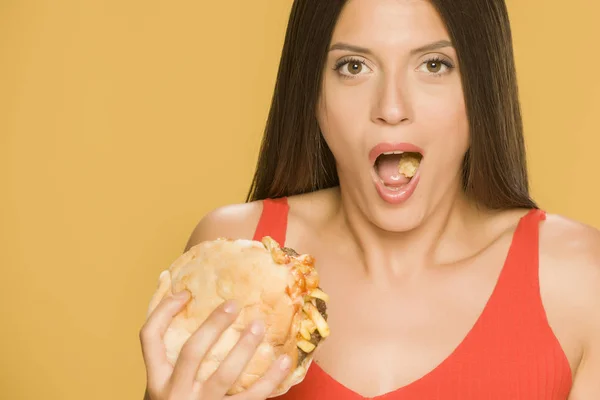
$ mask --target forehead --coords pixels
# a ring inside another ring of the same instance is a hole
[[[387,47],[398,47],[418,45],[428,42],[449,38],[443,22],[433,5],[428,0],[348,0],[343,9],[333,33],[332,42],[341,41],[348,41],[358,45],[363,45]]]

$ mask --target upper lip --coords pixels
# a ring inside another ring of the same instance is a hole
[[[419,153],[424,157],[424,151],[419,147],[413,144],[409,143],[398,143],[385,142],[377,144],[375,147],[373,147],[369,153],[369,160],[373,166],[380,155],[384,153],[397,151],[406,152],[412,152]]]

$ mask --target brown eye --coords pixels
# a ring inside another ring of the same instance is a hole
[[[366,62],[358,59],[345,59],[341,60],[335,65],[334,70],[338,72],[338,74],[345,78],[357,78],[363,75],[367,74],[372,71],[366,64]]]
[[[446,74],[450,72],[454,67],[451,61],[437,57],[433,57],[429,59],[422,62],[419,67],[419,71],[428,74],[428,75],[438,77]]]
[[[442,63],[439,61],[430,61],[428,62],[427,63],[427,68],[429,72],[434,73],[439,73],[442,67]]]
[[[363,64],[358,62],[350,62],[348,65],[348,70],[350,73],[351,74],[356,75],[361,73],[363,68]]]

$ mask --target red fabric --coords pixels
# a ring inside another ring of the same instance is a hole
[[[380,400],[426,400],[430,399],[483,400],[493,399],[512,400],[566,400],[572,384],[572,377],[569,363],[550,327],[540,298],[538,275],[538,241],[539,223],[546,218],[543,211],[533,209],[521,219],[514,235],[508,255],[494,290],[484,310],[471,330],[453,353],[434,369],[418,380],[391,392],[372,398]],[[350,400],[361,400],[366,399],[337,382],[313,362],[303,382],[295,386],[286,394],[277,398],[281,400],[329,400],[333,399]],[[287,200],[266,200],[263,204],[263,213],[255,234],[255,240],[268,234],[284,246],[288,209]]]
[[[280,246],[284,246],[286,238],[287,225],[287,221],[289,206],[286,198],[281,198],[279,199],[268,199],[263,201],[263,210],[255,231],[254,239],[259,241],[265,236],[269,236],[278,242]]]

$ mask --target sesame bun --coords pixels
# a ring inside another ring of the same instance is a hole
[[[152,312],[164,297],[183,290],[191,292],[191,299],[186,306],[174,319],[164,335],[164,341],[168,360],[174,365],[185,342],[220,304],[228,300],[235,300],[241,309],[234,324],[229,327],[205,357],[198,370],[197,379],[202,382],[209,378],[239,339],[243,330],[255,319],[262,319],[265,323],[265,335],[255,354],[228,394],[232,395],[244,391],[260,378],[281,355],[286,354],[291,357],[293,367],[288,377],[270,397],[280,396],[303,380],[312,361],[315,349],[329,333],[326,310],[327,295],[320,290],[318,275],[314,267],[314,259],[309,255],[299,255],[294,250],[283,248],[268,236],[261,241],[221,239],[203,242],[193,247],[176,259],[170,267],[160,275],[158,287],[150,302],[148,314]]]

